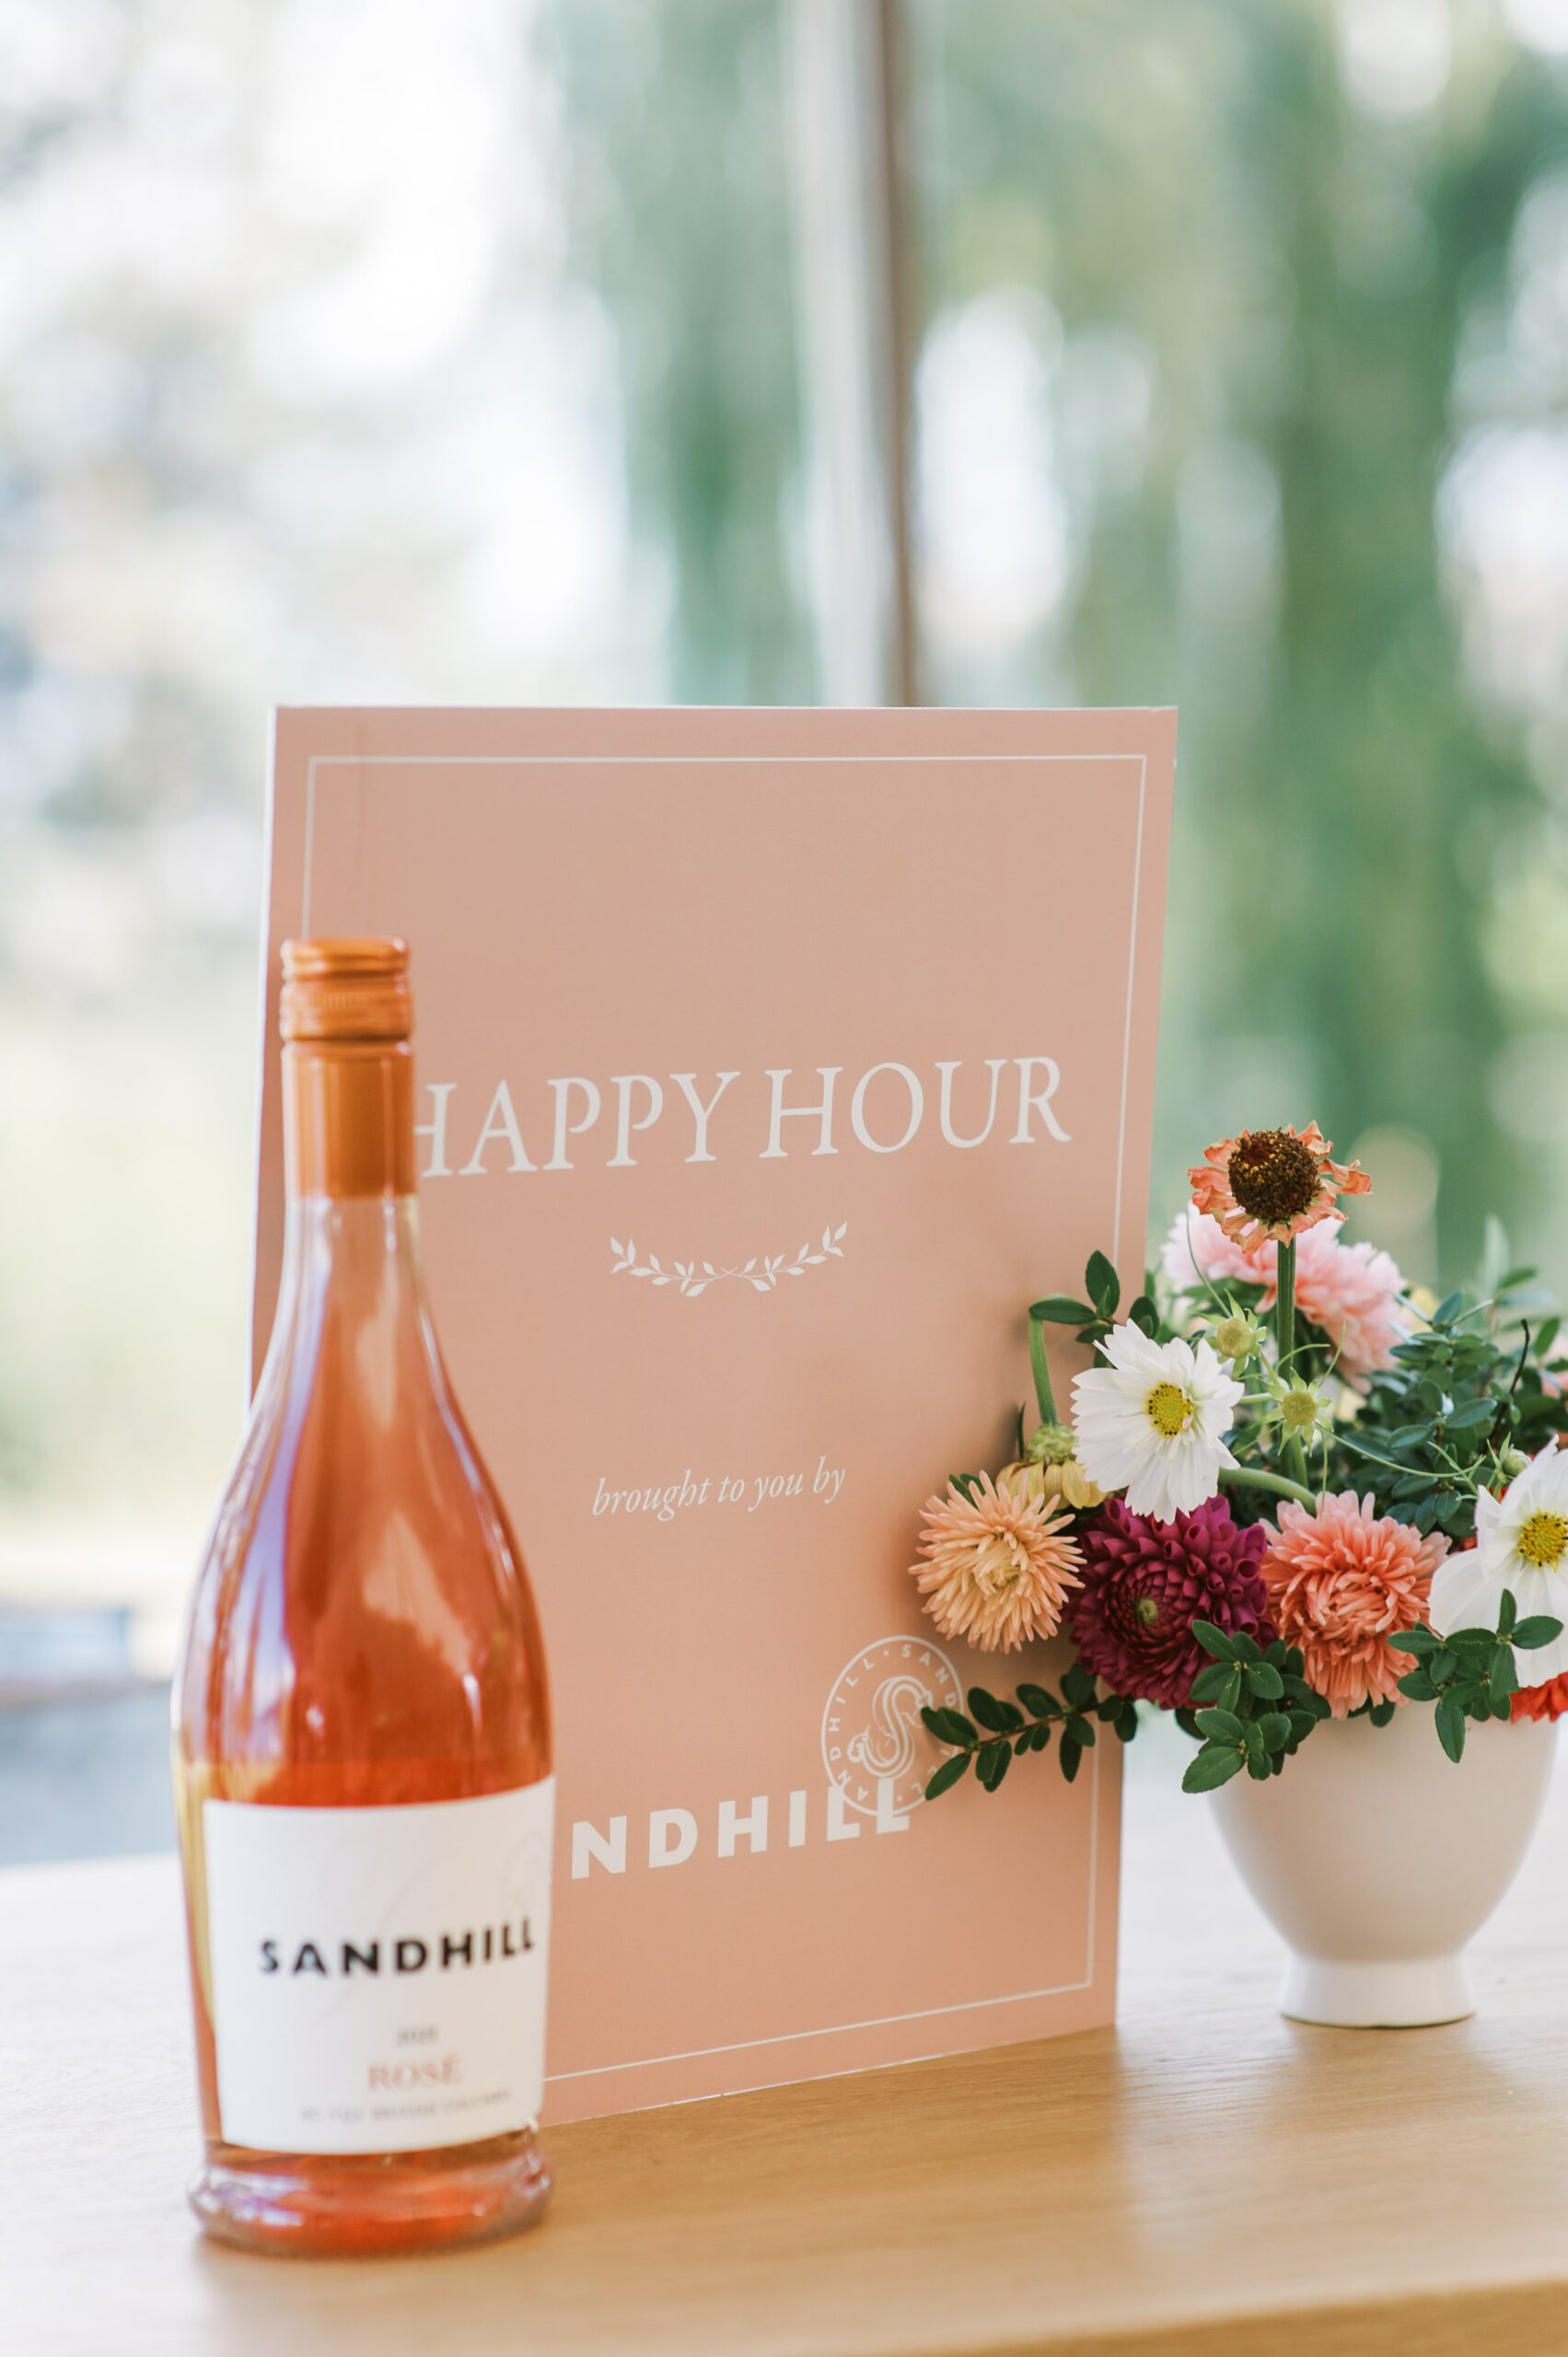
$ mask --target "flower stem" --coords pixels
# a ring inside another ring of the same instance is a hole
[[[1043,1423],[1053,1424],[1059,1422],[1045,1344],[1043,1320],[1031,1316],[1028,1321],[1029,1353],[1040,1418]]]
[[[1276,1336],[1280,1374],[1284,1379],[1289,1380],[1291,1360],[1295,1347],[1295,1239],[1292,1237],[1277,1244],[1277,1274]]]
[[[1278,1244],[1276,1260],[1276,1334],[1280,1376],[1287,1383],[1292,1379],[1291,1364],[1295,1349],[1295,1239],[1293,1235]],[[1298,1485],[1304,1485],[1307,1469],[1305,1456],[1300,1438],[1293,1436],[1282,1449],[1283,1459]]]
[[[1310,1509],[1318,1504],[1314,1494],[1303,1484],[1282,1475],[1257,1469],[1240,1466],[1222,1469],[1220,1477],[1222,1483],[1239,1484],[1259,1488],[1290,1499]]]

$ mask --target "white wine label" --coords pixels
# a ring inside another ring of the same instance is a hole
[[[367,1808],[294,1807],[206,1800],[203,1808],[213,2012],[222,2135],[228,2143],[296,2154],[378,2153],[458,2146],[534,2123],[541,2107],[554,1782],[549,1778],[526,1788],[457,1802]]]

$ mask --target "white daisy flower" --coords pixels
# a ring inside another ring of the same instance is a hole
[[[1533,1687],[1568,1672],[1568,1453],[1549,1443],[1517,1475],[1500,1500],[1482,1491],[1476,1501],[1476,1548],[1450,1553],[1434,1574],[1430,1598],[1431,1625],[1446,1635],[1464,1627],[1495,1627],[1503,1590],[1513,1592],[1520,1619],[1547,1614],[1564,1622],[1564,1634],[1549,1645],[1517,1656],[1522,1680]]]
[[[1221,1469],[1237,1462],[1224,1444],[1244,1386],[1228,1376],[1207,1341],[1155,1342],[1131,1322],[1121,1324],[1099,1347],[1108,1364],[1078,1374],[1073,1386],[1079,1462],[1089,1478],[1106,1491],[1124,1491],[1128,1509],[1168,1523],[1178,1512],[1191,1511],[1216,1493]]]

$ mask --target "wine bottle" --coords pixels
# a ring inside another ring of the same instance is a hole
[[[552,2181],[535,2133],[541,2098],[552,1797],[547,1676],[534,1603],[511,1527],[450,1392],[431,1322],[419,1254],[407,948],[398,940],[313,940],[285,945],[282,1003],[286,1221],[282,1282],[270,1349],[195,1587],[173,1694],[173,1759],[186,1896],[205,2157],[190,2197],[209,2233],[253,2247],[335,2253],[434,2246],[504,2234],[537,2217]]]

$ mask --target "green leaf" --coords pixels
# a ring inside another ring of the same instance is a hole
[[[1246,1632],[1241,1631],[1233,1637],[1234,1658],[1244,1663],[1253,1663],[1261,1660],[1261,1649],[1255,1639]]]
[[[1097,1679],[1081,1661],[1074,1660],[1067,1668],[1062,1681],[1063,1698],[1071,1705],[1080,1710],[1093,1703],[1097,1690]]]
[[[1082,1755],[1082,1747],[1070,1732],[1064,1729],[1059,1749],[1059,1760],[1064,1779],[1070,1783],[1075,1779]]]
[[[985,1689],[977,1687],[970,1689],[967,1698],[970,1710],[981,1727],[993,1733],[1011,1734],[1022,1727],[1025,1723],[1023,1713],[1012,1704],[991,1694]]]
[[[1097,1739],[1096,1729],[1093,1722],[1079,1714],[1074,1714],[1067,1722],[1063,1729],[1063,1740],[1071,1738],[1080,1749],[1093,1747]]]
[[[1077,1327],[1095,1322],[1095,1311],[1086,1304],[1065,1295],[1056,1295],[1046,1297],[1030,1305],[1028,1315],[1032,1318]]]
[[[1272,1752],[1283,1748],[1289,1740],[1292,1731],[1290,1719],[1285,1713],[1262,1713],[1254,1723],[1267,1748]]]
[[[1497,1625],[1497,1633],[1500,1638],[1507,1639],[1516,1626],[1517,1619],[1517,1608],[1516,1601],[1511,1590],[1504,1588],[1502,1596]]]
[[[950,1485],[968,1503],[972,1504],[980,1486],[980,1477],[973,1473],[951,1473],[948,1478]]]
[[[1136,1736],[1138,1729],[1138,1722],[1135,1703],[1129,1699],[1123,1702],[1117,1714],[1114,1724],[1114,1731],[1119,1740],[1124,1744],[1131,1742]]]
[[[1463,1709],[1454,1695],[1446,1693],[1438,1702],[1436,1713],[1437,1733],[1445,1752],[1456,1763],[1461,1759],[1465,1744],[1466,1725]]]
[[[1207,1709],[1198,1713],[1196,1723],[1199,1730],[1206,1738],[1234,1744],[1243,1740],[1243,1722],[1231,1712],[1221,1709]]]
[[[1428,1655],[1437,1650],[1441,1641],[1434,1631],[1428,1627],[1417,1627],[1390,1635],[1386,1641],[1392,1649],[1417,1656]]]
[[[1237,1773],[1245,1763],[1245,1757],[1239,1747],[1207,1745],[1188,1764],[1182,1779],[1182,1790],[1189,1793],[1200,1793],[1214,1790]]]
[[[1391,1699],[1371,1707],[1367,1714],[1374,1726],[1382,1727],[1389,1724],[1395,1715],[1397,1705]]]
[[[1446,1420],[1447,1430],[1452,1434],[1461,1434],[1490,1426],[1496,1419],[1499,1404],[1495,1399],[1486,1397],[1469,1403],[1454,1411]]]
[[[1511,1715],[1511,1698],[1518,1684],[1512,1651],[1507,1647],[1500,1645],[1488,1680],[1488,1696],[1494,1716]]]
[[[1011,1759],[1010,1747],[1006,1743],[993,1742],[984,1746],[978,1754],[976,1772],[982,1786],[989,1792],[997,1791],[1007,1771]]]
[[[1228,1662],[1237,1658],[1237,1643],[1227,1633],[1207,1620],[1194,1619],[1191,1625],[1191,1633],[1202,1649],[1215,1658]]]
[[[1050,1690],[1033,1683],[1022,1683],[1016,1689],[1019,1701],[1036,1719],[1050,1720],[1062,1714],[1062,1704]]]
[[[1029,1737],[1032,1750],[1037,1753],[1045,1750],[1049,1746],[1051,1736],[1051,1726],[1048,1724],[1042,1723],[1035,1725],[1030,1732]]]
[[[1225,1686],[1233,1681],[1239,1683],[1239,1674],[1236,1666],[1221,1662],[1212,1662],[1194,1677],[1191,1689],[1191,1700],[1200,1702],[1218,1702]],[[1232,1707],[1228,1702],[1224,1707]]]
[[[1160,1321],[1156,1305],[1147,1294],[1141,1294],[1132,1303],[1128,1312],[1128,1319],[1146,1335],[1152,1339],[1157,1336]]]
[[[1445,1648],[1440,1647],[1426,1656],[1423,1666],[1429,1678],[1439,1687],[1448,1681],[1459,1666],[1457,1656]]]
[[[1248,1665],[1245,1674],[1247,1685],[1253,1695],[1264,1700],[1276,1700],[1282,1697],[1284,1690],[1283,1678],[1279,1670],[1267,1661],[1263,1660]]]
[[[1428,1701],[1435,1699],[1437,1690],[1425,1669],[1418,1668],[1400,1677],[1397,1681],[1398,1689],[1411,1700]]]
[[[1552,1643],[1562,1631],[1562,1622],[1550,1615],[1532,1615],[1518,1623],[1513,1631],[1510,1642],[1516,1649],[1535,1650]]]
[[[1100,1318],[1108,1322],[1115,1318],[1121,1295],[1120,1280],[1113,1265],[1104,1253],[1098,1250],[1091,1254],[1086,1269],[1086,1287]]]
[[[968,1770],[972,1755],[967,1751],[955,1753],[939,1766],[929,1780],[923,1793],[926,1800],[935,1800],[958,1782]]]
[[[1445,1298],[1433,1314],[1431,1323],[1435,1328],[1447,1327],[1458,1317],[1464,1305],[1464,1295],[1462,1290],[1456,1290]]]
[[[979,1742],[979,1731],[970,1719],[955,1709],[926,1706],[922,1709],[921,1717],[927,1729],[940,1740],[948,1745],[972,1747]]]

